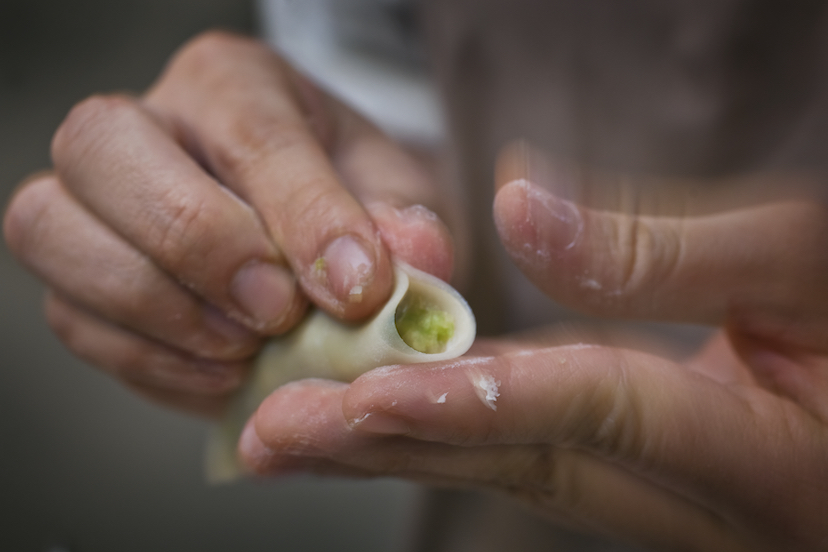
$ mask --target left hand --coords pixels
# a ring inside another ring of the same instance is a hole
[[[476,357],[427,365],[379,368],[348,385],[308,380],[279,388],[262,405],[244,432],[240,449],[246,464],[257,473],[275,475],[297,470],[350,475],[393,475],[432,484],[495,489],[527,502],[547,516],[656,548],[691,550],[824,550],[828,544],[828,265],[828,207],[809,199],[782,201],[686,219],[618,215],[574,206],[508,171],[494,207],[503,242],[525,274],[553,297],[597,314],[713,323],[722,329],[696,357],[682,363],[617,346],[537,345],[507,339],[479,343]]]
[[[452,272],[454,239],[462,226],[452,195],[425,163],[385,135],[361,116],[314,85],[260,41],[211,30],[192,39],[176,53],[154,86],[144,96],[96,95],[74,106],[51,142],[55,170],[31,176],[13,195],[3,221],[3,232],[11,252],[49,288],[44,307],[48,323],[70,351],[141,394],[174,407],[209,416],[218,415],[246,377],[251,359],[261,349],[264,337],[283,334],[298,324],[310,302],[343,320],[365,320],[385,304],[393,286],[392,256],[446,280]],[[430,208],[441,211],[451,226],[445,224]]]

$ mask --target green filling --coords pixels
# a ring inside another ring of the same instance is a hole
[[[448,313],[419,296],[408,294],[397,308],[395,315],[395,323],[398,333],[406,344],[417,351],[430,354],[444,352],[448,342],[454,334],[454,321]]]

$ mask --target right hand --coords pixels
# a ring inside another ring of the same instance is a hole
[[[45,310],[51,327],[74,354],[112,373],[137,390],[166,403],[204,413],[216,413],[242,379],[250,357],[258,350],[263,336],[285,333],[301,319],[308,300],[343,320],[358,320],[371,314],[389,296],[393,281],[391,255],[446,280],[452,271],[453,250],[448,228],[426,207],[447,206],[428,170],[365,120],[313,86],[263,44],[214,31],[193,39],[175,56],[161,78],[144,97],[93,96],[74,107],[56,133],[51,147],[55,171],[31,176],[12,199],[4,221],[4,234],[12,252],[49,286]]]
[[[264,400],[241,436],[240,458],[253,473],[272,476],[303,471],[319,474],[407,478],[414,482],[501,493],[522,502],[546,518],[582,530],[604,532],[656,550],[826,550],[828,543],[828,213],[823,176],[779,173],[744,175],[744,187],[723,193],[721,182],[696,182],[692,194],[678,196],[668,179],[652,179],[653,190],[669,190],[685,210],[680,217],[587,208],[563,198],[567,172],[543,169],[519,148],[500,159],[493,214],[504,246],[523,273],[551,298],[599,316],[715,325],[721,331],[693,357],[677,362],[683,351],[646,344],[611,332],[580,336],[568,325],[527,337],[477,341],[470,357],[412,366],[387,366],[365,373],[349,385],[307,380],[285,385]],[[592,185],[601,177],[639,191],[650,183],[596,171],[579,177]],[[642,197],[639,206],[659,196]]]

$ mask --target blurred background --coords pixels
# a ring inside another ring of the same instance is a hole
[[[66,353],[47,328],[40,310],[42,287],[14,262],[3,242],[0,246],[0,537],[0,550],[59,552],[130,551],[329,550],[366,552],[397,549],[407,539],[408,521],[418,492],[412,487],[393,481],[362,482],[298,479],[264,484],[247,482],[225,487],[206,486],[201,470],[206,423],[147,404]],[[202,29],[217,27],[249,33],[258,32],[252,0],[1,0],[0,5],[0,205],[5,206],[14,188],[29,172],[48,167],[50,136],[72,105],[92,93],[114,91],[140,92],[150,84],[174,49]]]

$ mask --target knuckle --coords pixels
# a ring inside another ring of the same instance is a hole
[[[608,241],[612,250],[610,255],[602,255],[593,261],[594,266],[588,273],[597,277],[584,279],[581,283],[582,287],[597,293],[586,294],[601,307],[611,304],[621,307],[634,300],[638,306],[642,295],[651,295],[670,279],[678,267],[682,254],[682,244],[681,227],[663,221],[659,221],[646,217],[631,216],[615,218],[609,228],[610,239]]]
[[[341,206],[338,202],[339,194],[337,189],[320,180],[312,180],[305,185],[296,187],[289,192],[289,203],[292,207],[285,220],[290,226],[303,226],[309,221],[320,220],[335,221],[339,218],[336,212]]]
[[[171,188],[165,198],[166,208],[160,213],[151,213],[148,227],[152,229],[148,238],[150,248],[164,266],[171,268],[189,265],[192,261],[203,262],[205,251],[210,250],[215,243],[210,237],[216,220],[206,202],[190,196],[175,188]]]
[[[228,62],[235,62],[239,55],[240,50],[250,53],[267,53],[275,57],[263,44],[253,39],[222,30],[209,30],[201,33],[185,44],[173,58],[171,66],[177,69],[182,69],[187,73],[209,75],[226,66]]]
[[[633,237],[628,252],[628,262],[621,288],[630,296],[635,295],[646,289],[653,289],[666,280],[676,263],[678,256],[680,241],[669,225],[663,224],[655,225],[639,220],[634,226],[632,233]]]
[[[571,453],[566,454],[552,448],[544,446],[539,446],[534,453],[519,482],[507,482],[504,486],[513,496],[530,505],[547,511],[568,512],[577,511],[584,498],[584,494],[577,471],[577,463],[570,460]]]
[[[53,295],[49,295],[46,301],[45,312],[47,324],[67,349],[79,358],[89,363],[112,373],[118,374],[118,367],[102,361],[102,351],[99,341],[90,337],[88,324],[84,319],[84,315],[80,315],[75,309]]]
[[[268,109],[255,106],[251,106],[250,116],[240,117],[233,120],[227,129],[221,142],[221,147],[217,148],[213,162],[218,173],[241,179],[258,178],[263,166],[272,166],[282,160],[283,166],[289,166],[291,159],[296,159],[298,154],[318,146],[309,139],[307,132],[298,122],[286,120]]]
[[[53,160],[57,166],[68,164],[74,156],[83,155],[94,149],[98,145],[104,143],[108,133],[103,130],[111,127],[112,121],[124,116],[128,112],[133,112],[138,110],[134,100],[124,95],[94,95],[80,102],[73,107],[55,132],[51,145],[51,152]]]
[[[215,61],[217,56],[222,56],[229,49],[250,41],[249,40],[227,31],[213,29],[202,32],[186,43],[177,56],[177,59],[196,62],[199,64]]]
[[[173,56],[160,78],[147,95],[151,102],[179,110],[184,108],[185,112],[190,112],[185,105],[198,98],[201,90],[210,89],[215,97],[220,97],[225,101],[229,101],[226,96],[228,89],[238,94],[237,98],[249,98],[250,86],[259,86],[262,78],[280,80],[287,69],[287,63],[262,41],[220,30],[208,30],[198,35],[183,45]]]
[[[616,221],[614,232],[617,269],[614,273],[615,280],[612,286],[620,296],[625,297],[635,295],[636,290],[642,286],[649,266],[652,253],[651,247],[653,239],[653,235],[648,225],[644,224],[636,217],[625,217]]]
[[[614,364],[617,368],[600,383],[586,399],[585,409],[586,413],[579,428],[581,435],[578,440],[603,457],[620,460],[638,459],[646,445],[646,435],[643,429],[643,415],[641,398],[635,386],[631,384],[627,375],[628,369],[621,355],[617,355]]]
[[[36,248],[31,246],[37,242],[45,223],[49,220],[49,206],[53,200],[54,190],[51,179],[46,178],[31,181],[18,190],[11,200],[3,220],[3,230],[6,241],[12,253],[19,258],[23,259]]]

